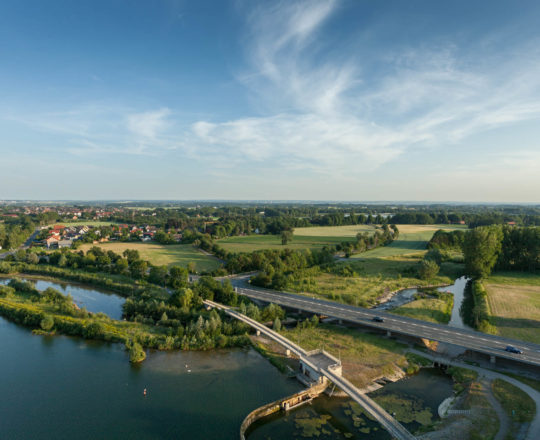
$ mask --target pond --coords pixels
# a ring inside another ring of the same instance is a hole
[[[0,395],[0,437],[12,440],[85,439],[108,438],[138,440],[181,439],[237,439],[241,422],[248,413],[261,405],[298,391],[301,387],[295,380],[286,378],[256,352],[250,349],[239,349],[202,352],[151,352],[144,363],[138,366],[131,366],[122,345],[87,341],[63,336],[34,336],[31,331],[0,318]],[[146,387],[147,395],[142,394]]]
[[[358,404],[347,398],[328,397],[324,395],[314,400],[309,404],[285,414],[280,413],[256,422],[249,431],[248,440],[270,440],[315,438],[319,440],[342,439],[363,439],[384,440],[392,438],[380,425],[368,418]],[[420,370],[418,374],[387,385],[380,389],[369,394],[385,409],[392,414],[412,433],[422,425],[429,425],[439,419],[438,414],[438,407],[445,399],[453,394],[453,380],[441,370],[429,368]]]
[[[94,288],[68,282],[58,281],[52,281],[34,278],[18,277],[16,278],[34,283],[37,290],[43,291],[50,287],[55,289],[66,295],[71,295],[75,303],[80,307],[85,307],[89,312],[96,313],[102,312],[111,318],[118,320],[122,318],[122,306],[125,299],[115,294],[94,289]],[[8,284],[11,279],[0,279],[0,284]]]

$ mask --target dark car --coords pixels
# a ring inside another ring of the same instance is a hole
[[[384,322],[384,318],[378,316],[374,316],[372,320],[376,322]]]
[[[522,354],[522,350],[519,349],[515,347],[511,346],[507,346],[505,349],[505,351],[512,353],[518,354]]]

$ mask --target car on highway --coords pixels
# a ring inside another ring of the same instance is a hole
[[[382,322],[380,323],[384,322],[384,318],[377,316],[376,316],[371,319],[375,322]]]
[[[505,351],[512,353],[518,354],[522,354],[523,353],[522,350],[519,349],[513,346],[509,346],[511,345],[507,346],[506,345]]]

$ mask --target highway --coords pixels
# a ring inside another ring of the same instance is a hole
[[[400,334],[451,344],[491,356],[508,359],[540,367],[540,345],[495,336],[467,329],[462,329],[445,325],[436,324],[382,312],[296,294],[249,287],[242,287],[235,282],[237,292],[250,298],[280,305],[286,307],[336,318],[349,322],[363,325]],[[523,354],[514,354],[504,350],[509,344],[523,351]],[[376,322],[372,320],[376,316],[383,318],[385,322]]]

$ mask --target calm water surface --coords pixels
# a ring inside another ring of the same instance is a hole
[[[42,440],[49,439],[132,439],[137,440],[154,439],[237,439],[240,425],[244,417],[256,407],[298,391],[301,387],[297,382],[282,375],[262,357],[252,350],[239,349],[207,352],[153,352],[144,363],[137,367],[131,366],[123,348],[117,344],[94,343],[62,336],[46,337],[33,335],[30,331],[0,318],[0,438],[13,440],[24,439]],[[148,389],[148,396],[143,396],[143,388]]]
[[[18,279],[33,282],[38,290],[43,291],[50,287],[55,289],[66,295],[71,295],[76,303],[80,308],[84,307],[89,311],[95,313],[102,312],[114,319],[122,319],[122,306],[125,299],[115,294],[96,290],[93,288],[67,282],[54,282],[32,278],[18,277]],[[0,279],[0,284],[7,284],[11,279]]]
[[[324,395],[312,401],[311,405],[306,405],[286,414],[282,413],[258,421],[248,433],[248,440],[261,440],[302,439],[311,438],[319,440],[344,439],[359,439],[384,440],[392,438],[380,425],[361,414],[355,402],[345,398],[331,398]],[[403,425],[413,432],[421,426],[420,420],[425,420],[429,417],[431,422],[439,419],[437,410],[442,401],[453,394],[453,380],[443,372],[437,369],[422,369],[418,374],[387,385],[369,395],[390,413],[395,413]],[[399,417],[403,415],[409,420],[412,413],[416,415],[416,419],[405,421]]]

